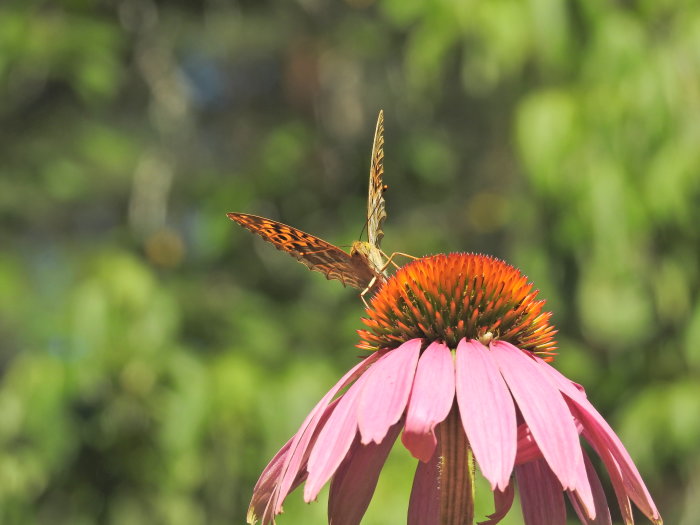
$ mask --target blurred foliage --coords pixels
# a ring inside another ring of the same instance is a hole
[[[457,250],[488,252],[523,268],[548,300],[560,332],[559,368],[582,384],[628,445],[668,523],[696,524],[700,478],[700,119],[700,6],[691,1],[411,0],[153,2],[138,0],[4,1],[0,13],[0,522],[10,524],[240,524],[258,473],[334,380],[357,360],[354,346],[363,309],[356,293],[307,270],[226,220],[225,211],[244,211],[272,217],[348,246],[362,229],[371,138],[377,109],[386,109],[387,248],[418,255]],[[396,446],[364,523],[403,524],[414,460]],[[324,504],[306,505],[293,493],[280,523],[325,523]],[[516,510],[507,523],[521,523]]]

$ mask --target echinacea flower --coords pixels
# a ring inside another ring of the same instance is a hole
[[[584,389],[549,366],[555,351],[554,330],[533,287],[518,270],[495,258],[470,254],[450,254],[419,259],[398,270],[372,298],[359,347],[372,352],[344,376],[317,404],[300,428],[264,470],[254,490],[248,516],[249,523],[273,524],[286,496],[304,481],[304,501],[314,501],[322,487],[331,479],[328,509],[329,523],[336,525],[359,524],[371,499],[386,458],[397,437],[418,461],[408,512],[408,525],[473,523],[473,460],[493,490],[495,510],[482,524],[496,524],[509,512],[517,484],[525,525],[566,524],[565,493],[582,524],[611,524],[610,513],[602,485],[581,441],[588,443],[608,472],[625,525],[634,523],[630,500],[656,525],[663,522],[635,465],[616,434],[587,399]]]

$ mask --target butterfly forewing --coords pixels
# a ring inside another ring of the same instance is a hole
[[[368,242],[356,241],[349,254],[337,247],[319,238],[287,225],[267,218],[241,213],[227,213],[228,217],[272,244],[280,250],[288,253],[311,269],[323,273],[327,278],[340,280],[344,285],[349,285],[365,291],[371,286],[377,285],[385,280],[384,267],[384,257],[380,249],[380,244],[383,236],[382,225],[386,217],[383,179],[384,136],[383,111],[379,111],[374,137],[370,169],[367,215]]]
[[[383,150],[384,138],[384,120],[383,111],[380,110],[377,121],[374,138],[371,158],[367,216],[368,240],[369,244],[378,249],[384,234],[382,230],[382,224],[386,217],[385,202],[383,194],[385,188],[383,182],[383,162],[384,154]]]
[[[323,273],[327,278],[340,280],[344,285],[349,285],[359,289],[365,289],[376,274],[366,264],[337,247],[317,237],[282,223],[266,218],[248,214],[238,213],[227,213],[229,218],[272,244],[278,249],[291,255],[311,269]]]

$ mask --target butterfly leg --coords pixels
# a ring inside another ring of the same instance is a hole
[[[389,264],[393,264],[396,269],[400,268],[393,260],[395,256],[402,256],[414,260],[419,258],[405,253],[399,252],[393,252],[390,257],[382,252],[382,255],[387,259],[384,265],[381,269],[383,273],[389,265]]]
[[[393,263],[393,258],[397,256],[402,256],[408,258],[412,260],[418,259],[419,258],[405,253],[399,252],[393,252],[391,256],[387,256],[384,252],[381,252],[382,256],[387,260],[384,264],[380,269],[380,273],[383,277],[384,272],[389,265],[392,264],[397,268],[400,268],[394,261]],[[366,308],[370,307],[369,306],[364,296],[373,288],[377,281],[378,277],[376,275],[368,284],[366,288],[360,293],[360,297],[362,300]]]
[[[362,300],[366,308],[369,308],[369,305],[366,299],[365,300],[365,295],[370,291],[376,282],[377,281],[377,277],[375,275],[364,290],[360,293],[360,297]]]

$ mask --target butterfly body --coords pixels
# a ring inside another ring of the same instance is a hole
[[[362,276],[363,286],[357,287],[363,290],[370,288],[374,289],[374,286],[380,284],[386,280],[386,276],[383,270],[384,264],[383,256],[378,249],[366,242],[359,241],[355,241],[351,248],[350,255],[356,272]]]
[[[374,276],[381,280],[384,278],[383,269],[385,265],[384,256],[379,248],[367,242],[359,241],[354,241],[351,247],[350,254],[353,258],[362,261],[373,270]]]
[[[386,265],[384,256],[380,248],[380,244],[383,234],[381,227],[386,215],[383,193],[386,188],[382,183],[383,167],[383,112],[380,111],[375,132],[370,169],[370,178],[367,215],[368,242],[358,241],[354,242],[349,253],[320,238],[279,222],[259,216],[240,213],[227,213],[229,218],[272,244],[278,249],[291,255],[311,269],[323,273],[327,279],[336,279],[347,285],[363,290],[363,294],[386,280],[384,269]]]

